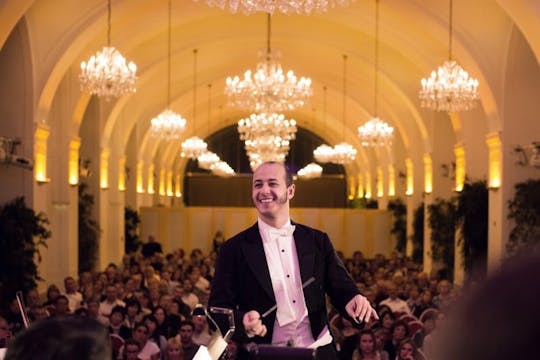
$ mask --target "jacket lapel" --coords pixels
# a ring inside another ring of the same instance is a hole
[[[275,299],[272,287],[270,275],[262,242],[262,239],[257,224],[255,224],[246,231],[246,241],[243,242],[243,249],[246,261],[260,284],[264,290],[271,299]]]
[[[300,225],[293,223],[296,227],[293,235],[296,247],[302,282],[303,285],[314,275],[315,257],[315,253],[314,244],[313,240],[310,235],[305,228]],[[322,279],[314,279],[318,282]]]

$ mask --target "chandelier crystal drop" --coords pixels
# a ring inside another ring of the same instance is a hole
[[[132,62],[126,63],[126,59],[113,47],[105,47],[99,51],[86,62],[81,62],[81,72],[79,76],[82,90],[94,95],[110,100],[113,97],[118,97],[128,93],[133,93],[136,91],[135,84],[137,80],[136,72],[138,67]]]
[[[327,163],[332,162],[334,151],[332,147],[328,145],[324,144],[318,146],[313,152],[314,157],[317,162],[322,163]]]
[[[289,15],[294,14],[303,15],[309,15],[313,13],[323,13],[337,6],[347,6],[356,0],[228,0],[205,0],[209,6],[216,7],[223,9],[227,8],[231,13],[235,14],[240,12],[246,15],[250,15],[259,12],[263,12],[272,14],[276,12]]]
[[[321,176],[323,170],[321,166],[315,163],[309,163],[309,164],[304,167],[305,168],[299,169],[297,173],[300,178],[308,179],[317,178]]]
[[[169,109],[166,109],[161,113],[157,116],[151,120],[151,133],[153,137],[159,138],[165,140],[175,140],[180,138],[181,134],[185,129],[186,125],[186,120],[180,115]]]
[[[343,142],[334,146],[333,150],[332,163],[340,164],[342,165],[347,164],[355,160],[357,151],[353,146],[345,142]]]
[[[287,120],[283,114],[271,113],[260,113],[256,114],[252,114],[247,118],[242,119],[238,121],[238,130],[241,140],[254,140],[263,137],[271,136],[285,140],[293,140],[297,131],[296,123],[295,119]]]
[[[224,177],[228,177],[236,175],[234,171],[226,162],[222,161],[218,161],[212,165],[210,169],[212,173],[213,174],[217,176]]]
[[[193,160],[197,159],[197,158],[207,150],[207,143],[196,135],[185,140],[181,145],[181,157],[187,157]]]
[[[220,161],[220,159],[218,155],[213,152],[210,151],[206,151],[199,155],[197,159],[198,161],[198,166],[203,169],[207,170],[211,170],[212,165],[213,165]]]
[[[265,112],[293,110],[304,106],[308,98],[312,96],[311,79],[304,77],[298,78],[291,69],[285,73],[279,61],[279,52],[273,50],[268,55],[265,50],[259,52],[259,61],[254,72],[247,70],[244,74],[243,80],[239,76],[229,77],[226,80],[225,93],[227,96],[230,104],[236,107],[257,112]]]
[[[390,145],[392,144],[394,128],[387,123],[383,121],[378,118],[373,118],[358,128],[358,134],[360,138],[362,146],[367,147],[373,147]]]
[[[419,95],[421,102],[421,106],[438,111],[444,111],[448,112],[457,111],[466,111],[474,108],[479,98],[478,89],[479,84],[478,80],[469,76],[468,72],[463,69],[455,60],[446,61],[437,70],[432,72],[429,78],[423,78],[421,81],[422,88]]]

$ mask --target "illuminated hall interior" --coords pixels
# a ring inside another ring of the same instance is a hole
[[[319,145],[346,142],[358,151],[354,160],[346,163],[324,163],[322,177],[297,180],[297,194],[292,203],[292,219],[327,231],[336,247],[348,255],[360,249],[369,257],[379,252],[390,255],[395,241],[389,232],[392,225],[388,202],[401,197],[407,207],[407,236],[413,232],[413,213],[422,201],[426,206],[461,191],[466,181],[486,180],[489,189],[488,268],[498,267],[512,228],[507,205],[518,183],[539,178],[540,148],[540,6],[537,0],[453,0],[450,14],[449,0],[380,0],[377,14],[375,0],[357,0],[312,14],[256,13],[248,15],[210,6],[204,1],[168,0],[111,0],[109,13],[107,0],[7,0],[0,2],[0,204],[23,195],[28,206],[47,215],[52,234],[39,267],[41,276],[51,282],[60,282],[66,274],[78,274],[78,185],[84,182],[95,199],[93,214],[100,227],[98,268],[120,261],[124,252],[124,207],[134,208],[141,214],[140,237],[156,236],[167,251],[177,248],[210,250],[213,234],[220,229],[228,238],[257,220],[250,198],[250,165],[237,131],[237,122],[254,112],[249,109],[232,106],[225,92],[226,79],[256,68],[259,50],[280,50],[283,70],[311,79],[312,94],[302,106],[282,111],[286,118],[296,120],[296,138],[291,141],[286,162],[294,172],[314,161],[313,152]],[[454,60],[478,82],[478,98],[471,109],[447,112],[424,107],[419,95],[422,80],[447,60]],[[108,99],[81,89],[81,64],[106,45],[114,46],[127,60],[136,64],[136,91]],[[205,140],[209,148],[234,170],[235,176],[221,177],[199,167],[197,160],[181,156],[183,142],[194,135]],[[178,139],[169,140],[151,135],[151,120],[168,107],[186,119],[185,128]],[[373,117],[379,117],[394,129],[392,142],[366,148],[357,129]],[[427,272],[434,266],[430,258],[430,228],[424,220],[424,268]],[[361,198],[377,200],[378,210],[355,209],[346,206]]]

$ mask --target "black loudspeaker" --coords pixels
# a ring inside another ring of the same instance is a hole
[[[248,357],[252,360],[277,360],[275,359],[284,360],[312,360],[316,358],[316,349],[305,348],[285,347],[266,345],[262,345],[250,344],[247,346],[250,356]]]

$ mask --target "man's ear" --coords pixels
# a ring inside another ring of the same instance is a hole
[[[295,184],[293,184],[289,186],[287,190],[288,199],[292,199],[294,197],[295,191]]]

